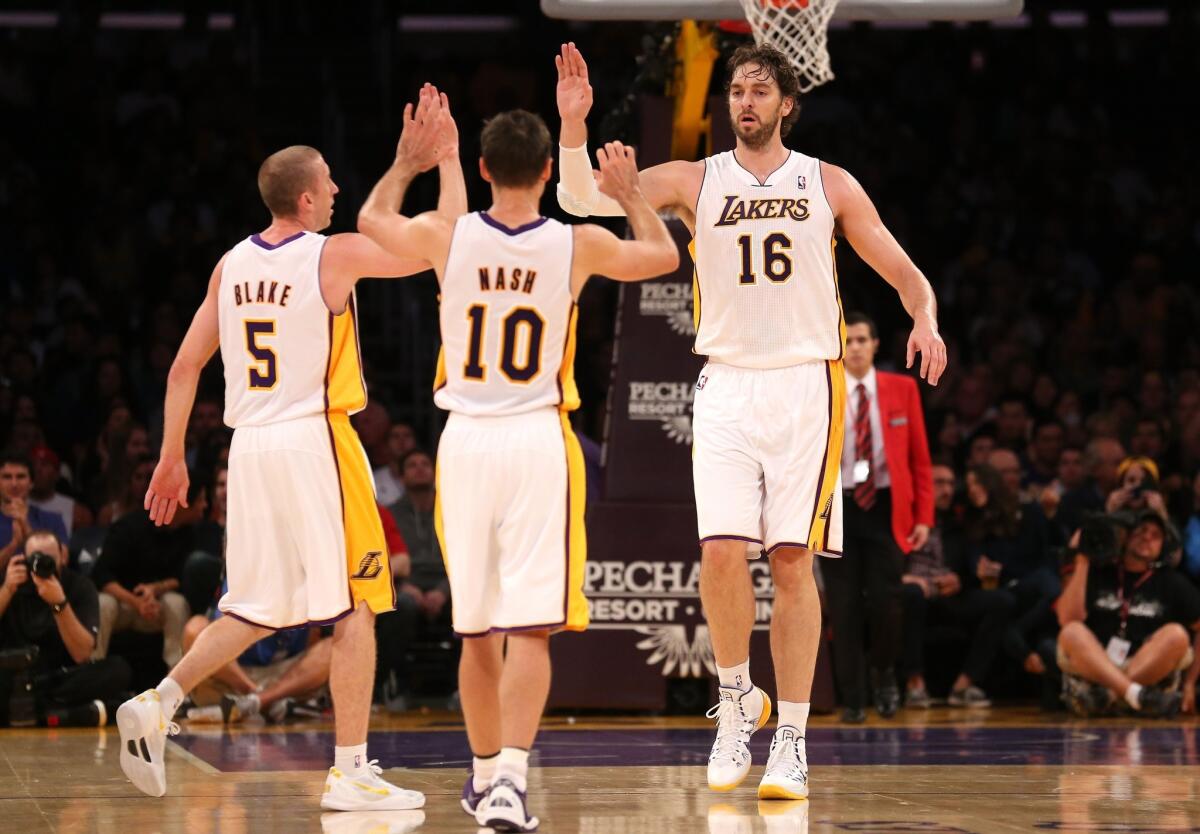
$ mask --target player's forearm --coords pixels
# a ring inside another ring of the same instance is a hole
[[[665,224],[648,202],[640,191],[619,202],[626,215],[635,239],[645,249],[646,265],[651,275],[658,275],[673,271],[678,267],[679,259],[678,248]]]
[[[904,271],[903,279],[898,288],[902,303],[904,307],[915,323],[919,323],[924,320],[936,326],[937,316],[937,306],[932,286],[926,278],[915,266],[909,265]]]
[[[359,231],[370,236],[373,230],[382,222],[386,222],[398,215],[408,187],[416,176],[414,171],[398,159],[393,164],[373,189],[359,212],[358,221]]]
[[[618,202],[600,193],[597,187],[587,152],[586,135],[578,145],[570,145],[564,141],[560,144],[559,153],[560,179],[558,185],[558,200],[563,209],[577,216],[622,216],[626,212]]]
[[[561,146],[568,148],[577,148],[587,144],[588,136],[586,121],[582,119],[563,120],[561,124],[559,141]]]
[[[7,585],[0,585],[0,616],[1,618],[9,606],[13,597],[13,592],[9,589]]]
[[[193,406],[199,378],[202,368],[177,357],[169,373],[164,408],[164,421],[163,436],[160,457],[165,459],[174,460],[182,459],[185,452],[186,429]]]
[[[437,212],[453,219],[467,213],[468,209],[468,200],[464,174],[459,156],[455,153],[448,156],[439,163],[440,192]]]

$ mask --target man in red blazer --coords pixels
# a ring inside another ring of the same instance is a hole
[[[914,378],[875,370],[873,363],[879,344],[875,323],[859,312],[846,315],[846,347],[844,363],[847,386],[846,430],[842,461],[844,538],[842,559],[825,559],[821,565],[833,627],[835,675],[844,709],[843,722],[859,723],[865,720],[864,625],[870,626],[870,672],[875,706],[882,717],[892,717],[900,705],[894,670],[899,651],[902,626],[901,589],[905,554],[925,543],[934,520],[931,462],[920,398]]]

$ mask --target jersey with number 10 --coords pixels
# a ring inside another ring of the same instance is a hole
[[[844,341],[844,328],[834,260],[834,217],[824,193],[819,160],[794,152],[763,183],[739,164],[732,150],[706,159],[704,176],[696,208],[696,224],[692,250],[695,265],[694,314],[697,332],[695,352],[720,363],[749,368],[780,368],[811,361],[841,359]]]
[[[323,299],[320,284],[320,259],[327,237],[316,233],[302,232],[273,245],[255,235],[237,244],[226,255],[218,292],[220,347],[224,367],[226,403],[224,420],[229,427],[258,426],[330,412],[356,413],[366,405],[366,390],[361,371],[355,301],[353,293],[341,315],[333,315]]]
[[[445,410],[475,416],[505,416],[553,406],[565,411],[578,408],[579,399],[573,375],[577,307],[570,288],[574,245],[572,227],[544,217],[516,229],[504,226],[482,211],[461,216],[456,222],[441,284],[440,321],[443,342],[435,383],[435,403]]]

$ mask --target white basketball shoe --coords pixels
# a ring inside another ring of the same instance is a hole
[[[758,798],[763,799],[778,799],[791,800],[806,799],[808,795],[808,769],[805,746],[805,738],[796,727],[785,725],[777,728],[772,740],[768,762],[758,789]]]
[[[166,793],[165,754],[166,736],[178,734],[180,728],[174,723],[168,723],[163,715],[159,693],[153,688],[123,703],[115,713],[121,740],[120,764],[124,773],[139,790],[150,796],[161,797]]]
[[[330,767],[320,805],[326,810],[349,811],[400,811],[420,809],[425,805],[425,796],[420,792],[401,789],[381,779],[382,768],[377,765],[377,760],[371,760],[365,772],[358,775],[346,774],[336,767]]]
[[[425,813],[420,810],[380,812],[367,811],[328,813],[321,815],[322,834],[408,834],[418,829],[425,821]]]
[[[707,712],[706,717],[717,720],[717,733],[708,764],[707,777],[709,786],[713,791],[724,792],[733,790],[744,780],[751,766],[751,756],[748,745],[751,735],[768,722],[772,709],[771,701],[764,691],[756,687],[745,693],[735,688],[721,687],[719,703]]]
[[[527,812],[527,793],[519,790],[510,779],[500,776],[493,781],[486,795],[478,805],[475,816],[476,823],[497,832],[532,832],[538,828],[539,819]]]

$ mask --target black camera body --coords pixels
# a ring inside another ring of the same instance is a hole
[[[35,551],[26,559],[27,567],[31,573],[42,579],[49,579],[58,575],[58,568],[57,559],[52,555],[39,551]]]

